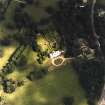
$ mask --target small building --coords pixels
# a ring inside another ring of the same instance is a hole
[[[65,51],[54,51],[49,54],[49,55],[51,59],[55,58],[62,55],[64,52]]]

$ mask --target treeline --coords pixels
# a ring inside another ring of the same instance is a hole
[[[21,86],[24,85],[24,81],[20,80],[22,81],[18,80],[7,79],[6,76],[7,75],[10,73],[11,73],[15,70],[14,66],[15,67],[16,64],[17,66],[18,61],[21,57],[21,56],[24,51],[26,47],[27,49],[27,46],[23,45],[19,45],[12,55],[10,57],[8,60],[8,61],[4,67],[3,65],[3,67],[0,71],[1,71],[0,74],[0,84],[2,85],[3,89],[4,92],[7,93],[13,93],[16,89],[16,88]]]
[[[83,88],[84,88],[86,92],[86,97],[87,95],[89,105],[95,105],[95,100],[98,100],[100,98],[103,86],[104,86],[104,82],[105,70],[105,66],[104,62],[100,61],[96,59],[90,60],[77,59],[73,61],[73,66],[78,74],[80,81],[81,84]]]
[[[99,39],[101,46],[102,51],[105,58],[105,29],[104,31],[105,23],[105,6],[102,4],[98,5],[100,4],[96,4],[95,9],[95,17],[94,15],[95,19],[94,17],[95,21],[95,25],[96,31],[100,38]]]
[[[4,66],[3,67],[1,70],[2,74],[8,74],[12,72],[13,72],[14,68],[14,67],[16,64],[18,60],[21,56],[23,52],[25,49],[26,48],[28,47],[24,45],[19,45],[19,46],[10,57],[8,60],[8,63]]]
[[[64,45],[65,47],[66,45],[67,53],[66,55],[71,56],[75,56],[75,51],[73,51],[74,47],[73,43],[74,41],[75,40],[79,38],[83,38],[87,40],[88,40],[89,34],[90,36],[92,32],[91,27],[90,9],[90,4],[85,4],[87,5],[83,7],[85,8],[82,8],[79,6],[83,5],[80,0],[65,0],[67,1],[60,0],[57,4],[57,10],[56,10],[52,8],[48,8],[47,10],[49,14],[52,14],[52,18],[54,26],[55,26],[57,31],[59,32],[60,36],[62,39],[62,41],[61,41]]]

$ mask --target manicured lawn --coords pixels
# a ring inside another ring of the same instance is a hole
[[[87,105],[85,96],[84,92],[81,87],[78,80],[77,76],[70,65],[65,65],[65,66],[58,68],[57,67],[54,71],[50,72],[43,78],[42,79],[31,82],[27,80],[27,81],[23,87],[17,88],[17,90],[12,94],[6,95],[9,102],[14,105],[63,105],[62,102],[62,97],[71,96],[73,96],[75,101],[74,100],[74,105]],[[8,76],[16,79],[18,79],[17,78],[21,80],[21,79],[25,79],[25,77],[28,72],[26,74],[26,71],[31,71],[31,67],[29,70],[26,70],[23,72],[16,71],[10,75]]]

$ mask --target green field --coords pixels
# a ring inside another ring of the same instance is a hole
[[[43,65],[39,65],[38,62],[35,61],[36,53],[34,52],[29,48],[26,48],[28,49],[24,52],[24,56],[25,56],[27,60],[27,65],[26,63],[25,67],[15,67],[15,71],[7,76],[7,78],[10,78],[18,80],[24,80],[26,81],[24,85],[24,86],[17,88],[15,92],[11,94],[8,94],[4,93],[2,94],[6,96],[6,101],[11,105],[63,105],[62,100],[63,97],[69,97],[73,96],[74,98],[74,104],[72,105],[87,105],[87,100],[85,96],[85,93],[81,86],[77,75],[70,64],[68,64],[64,66],[58,68],[54,68],[54,70],[50,72],[43,78],[39,80],[31,81],[27,80],[26,77],[27,75],[30,71],[38,69],[39,71],[41,68],[48,69],[49,67],[47,60]],[[39,22],[41,19],[46,18],[49,16],[45,11],[46,7],[50,6],[54,7],[55,5],[55,1],[57,0],[40,0],[41,2],[39,7],[37,7],[33,4],[34,5],[29,5],[23,10],[25,11],[34,19],[32,20]],[[5,46],[1,46],[1,49],[2,47],[4,53],[2,58],[0,58],[0,68],[6,64],[8,59],[11,55],[17,46],[19,44],[15,43],[14,45],[11,45],[7,47]],[[12,18],[14,10],[16,5],[18,5],[19,4],[14,1],[13,0],[7,11],[6,16],[6,21],[3,23],[12,23]],[[1,24],[0,29],[0,39],[1,41],[2,37],[6,36],[6,33],[2,31],[3,26]],[[2,90],[1,89],[0,93],[2,93]]]
[[[88,105],[87,103],[87,99],[86,99],[84,91],[81,86],[79,82],[77,74],[75,72],[70,64],[66,64],[65,66],[58,67],[53,69],[53,71],[49,72],[46,76],[39,80],[31,81],[29,81],[26,77],[29,72],[33,70],[39,70],[42,68],[48,69],[49,67],[46,62],[42,65],[41,66],[37,64],[38,63],[34,60],[35,54],[35,53],[28,49],[24,52],[24,56],[25,54],[26,56],[28,51],[28,55],[27,60],[28,60],[27,65],[23,68],[16,67],[14,72],[8,75],[7,74],[7,78],[11,78],[15,80],[24,80],[26,81],[24,85],[24,86],[17,88],[15,92],[11,94],[2,93],[6,96],[6,101],[11,105],[63,105],[62,100],[63,97],[69,97],[73,96],[74,98],[74,104],[72,105]],[[4,59],[4,63],[7,59],[7,57],[5,54],[4,57],[0,60]],[[8,51],[9,48],[8,48],[4,51]],[[9,53],[8,57],[9,59],[9,55],[10,55]],[[12,48],[13,50],[13,47]]]
[[[64,97],[73,96],[75,101],[73,105],[87,105],[86,102],[88,100],[86,100],[84,92],[81,87],[78,80],[77,76],[73,70],[71,66],[67,65],[61,68],[55,69],[54,71],[50,72],[42,79],[35,81],[32,82],[28,81],[27,82],[23,87],[17,88],[17,90],[12,94],[7,97],[7,98],[11,104],[16,105],[50,105],[63,105],[62,102],[62,97]],[[10,77],[21,79],[22,78],[23,80],[25,73],[19,72],[14,72]],[[26,72],[26,70],[24,71]]]

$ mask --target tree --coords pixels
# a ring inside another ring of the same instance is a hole
[[[4,92],[9,93],[13,93],[15,91],[16,87],[14,83],[12,82],[14,81],[9,80],[5,80],[3,84],[3,88]]]
[[[5,79],[2,85],[3,85],[3,88],[4,92],[9,93],[13,93],[16,89],[16,88],[24,85],[24,81],[15,80],[17,81],[15,81],[11,79]]]
[[[30,80],[33,81],[34,80],[38,80],[44,77],[48,72],[47,70],[43,69],[41,70],[35,70],[29,73],[30,74],[26,77]]]

